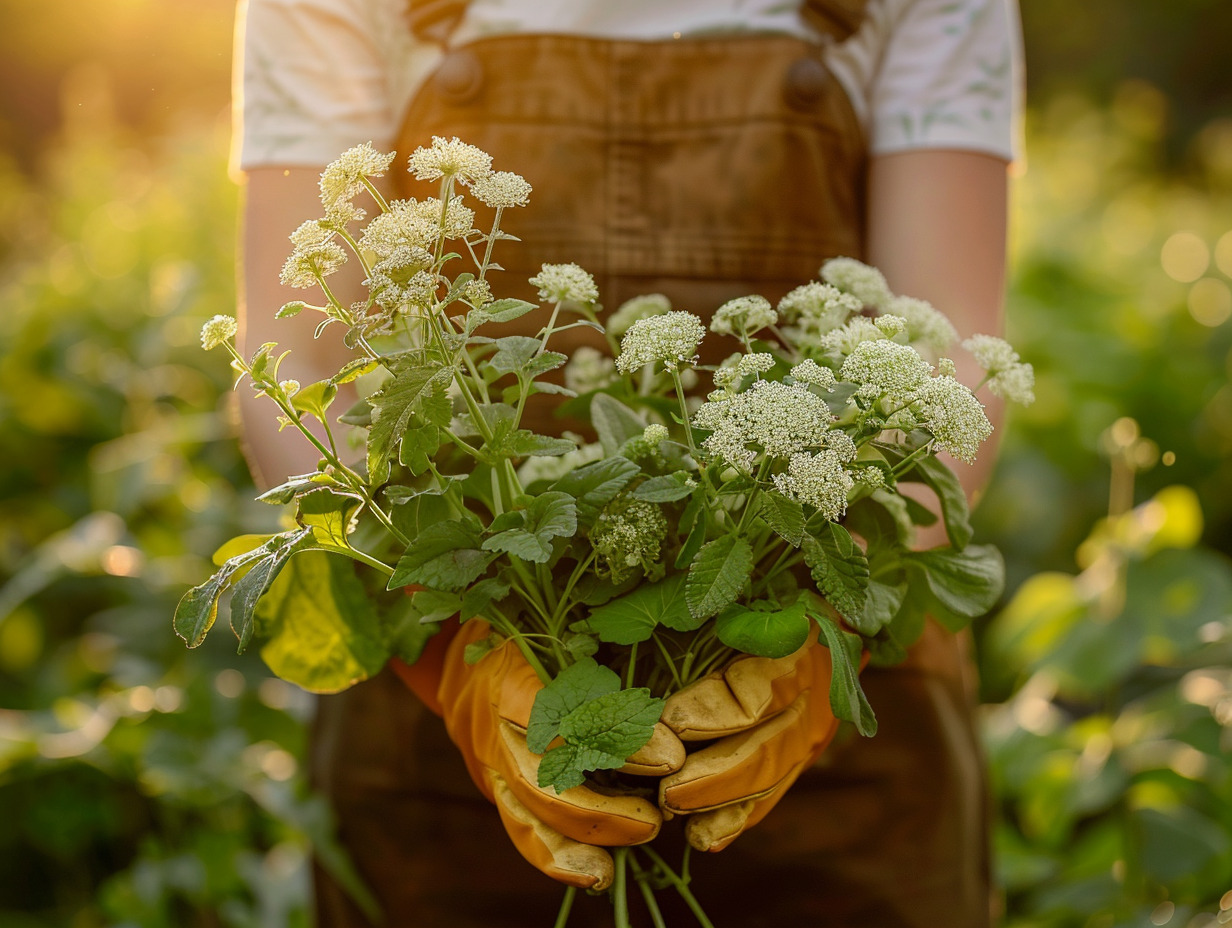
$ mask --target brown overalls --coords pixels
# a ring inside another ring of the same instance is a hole
[[[410,106],[398,150],[403,156],[435,135],[456,136],[493,154],[496,169],[521,172],[534,187],[529,209],[507,211],[504,227],[523,242],[498,244],[494,259],[507,270],[492,276],[496,295],[534,297],[526,281],[545,262],[576,262],[594,274],[607,308],[641,293],[667,293],[675,307],[707,316],[729,297],[758,293],[772,300],[814,278],[825,257],[862,255],[866,145],[847,98],[821,62],[818,46],[790,37],[756,36],[646,43],[553,36],[510,36],[481,40],[450,53]],[[865,672],[864,685],[881,724],[876,738],[842,737],[763,822],[721,853],[693,858],[694,891],[718,928],[977,928],[989,924],[989,878],[982,764],[974,731],[966,656],[955,638],[932,626],[905,666]],[[382,905],[389,928],[546,928],[552,924],[563,890],[519,858],[494,811],[475,789],[442,726],[389,672],[320,703],[312,749],[313,778],[335,807],[342,841]],[[315,893],[322,928],[359,928],[369,923],[320,872]],[[821,0],[809,3],[814,24],[839,41],[859,25],[859,0]],[[610,926],[607,899],[581,896],[569,921],[571,928]],[[666,892],[659,894],[672,928],[696,923]],[[679,827],[669,822],[659,840],[678,862]],[[401,196],[435,193],[395,170]],[[709,336],[719,358],[735,348]],[[532,334],[543,321],[526,317]]]

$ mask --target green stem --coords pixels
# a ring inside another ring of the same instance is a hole
[[[935,439],[930,439],[925,445],[903,458],[891,471],[892,476],[896,478],[902,474],[907,472],[914,464],[916,460],[930,453]]]
[[[484,280],[490,261],[490,259],[497,233],[499,229],[499,225],[503,210],[503,207],[497,207],[493,223],[492,229],[489,235],[482,264],[479,269],[479,280]]]
[[[629,857],[629,862],[651,918],[654,928],[666,928],[666,924],[654,896],[652,888],[648,883],[649,875],[637,862],[636,855],[631,853]]]
[[[512,622],[493,606],[490,613],[487,617],[490,623],[514,643],[545,686],[549,684],[553,679],[535,653],[530,643],[521,633]]]
[[[688,888],[687,883],[669,867],[663,859],[648,845],[643,845],[642,850],[652,859],[662,875],[670,882],[697,919],[702,928],[714,928],[713,924],[708,918],[697,900]]]
[[[632,690],[634,682],[634,674],[636,665],[637,655],[638,643],[634,642],[631,646],[629,654],[629,662],[627,670],[625,687]]]
[[[660,637],[652,632],[652,638],[658,647],[664,659],[664,665],[671,673],[677,690],[682,689],[684,685],[680,675],[675,666],[675,661],[668,651],[665,644]]]
[[[353,254],[359,262],[364,272],[366,278],[371,277],[371,271],[370,267],[364,258],[358,244],[351,234],[343,227],[338,227],[335,232],[346,241]]]
[[[577,891],[576,887],[572,886],[567,886],[557,918],[554,924],[554,928],[565,928]]]
[[[377,570],[388,577],[393,576],[394,570],[382,562],[360,550],[355,548],[338,546],[323,546],[326,550],[345,555]]]
[[[360,177],[360,180],[383,212],[389,212],[389,204],[381,193],[370,180],[367,176]]]
[[[620,847],[613,850],[615,869],[614,880],[609,892],[614,906],[614,918],[615,928],[633,928],[629,919],[626,880],[626,866],[630,851],[628,847]]]
[[[559,301],[554,304],[552,313],[547,324],[544,328],[540,347],[536,353],[536,357],[546,350],[548,340],[555,330],[554,326],[560,310],[561,303]]]

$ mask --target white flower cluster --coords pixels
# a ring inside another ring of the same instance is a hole
[[[429,270],[433,262],[432,255],[421,248],[402,246],[372,266],[370,276],[364,282],[377,302],[389,309],[405,305],[428,306],[435,298],[438,280]]]
[[[964,348],[971,353],[989,376],[988,383],[990,390],[998,396],[1027,406],[1034,401],[1034,373],[1032,365],[1020,362],[1018,353],[1003,339],[986,335],[974,335],[962,343]]]
[[[539,274],[529,279],[529,283],[538,288],[540,300],[556,303],[574,302],[579,303],[594,303],[598,298],[598,289],[593,276],[577,265],[569,262],[569,264],[542,264]]]
[[[886,339],[885,335],[872,319],[862,316],[854,316],[846,324],[823,335],[818,341],[818,345],[821,349],[843,355],[849,355],[859,345],[865,342]]]
[[[319,180],[320,197],[326,213],[327,220],[341,224],[355,218],[361,212],[350,204],[349,200],[364,188],[363,178],[383,176],[395,157],[395,152],[386,153],[378,152],[368,142],[350,148],[327,166]]]
[[[786,496],[817,508],[824,518],[835,522],[846,512],[848,492],[854,487],[854,481],[845,468],[840,455],[830,450],[823,449],[814,454],[804,453],[793,454],[790,459],[787,473],[774,475],[772,479],[777,489]]]
[[[936,447],[970,464],[975,460],[980,444],[992,434],[993,428],[986,415],[983,407],[966,386],[947,375],[927,379],[916,391],[920,419],[936,439]]]
[[[749,445],[759,446],[767,457],[786,457],[824,444],[833,417],[826,402],[802,385],[789,386],[772,380],[757,380],[743,393],[709,399],[694,413],[693,424],[712,433],[702,444],[709,452],[742,472],[750,473],[758,454]]]
[[[902,317],[890,314],[881,314],[873,319],[874,324],[883,335],[887,338],[892,338],[906,331],[906,322]]]
[[[430,181],[448,177],[455,177],[464,184],[470,184],[487,177],[491,172],[491,156],[475,146],[462,142],[456,137],[450,139],[434,136],[430,147],[420,147],[413,152],[408,161],[408,169],[417,179]]]
[[[574,350],[564,369],[564,378],[567,388],[579,394],[585,394],[607,386],[616,380],[615,363],[611,358],[591,346],[583,345]]]
[[[654,446],[667,439],[669,434],[666,426],[656,423],[652,423],[644,429],[642,437],[647,444]]]
[[[599,515],[590,533],[591,543],[603,566],[609,571],[612,581],[619,583],[640,567],[649,573],[656,567],[662,542],[667,534],[667,521],[660,507],[648,502],[626,498],[621,498],[608,505]]]
[[[470,188],[475,197],[489,207],[500,209],[527,206],[532,186],[521,176],[512,172],[495,172],[473,182]]]
[[[896,296],[887,304],[886,311],[904,319],[910,341],[923,347],[933,355],[946,351],[957,339],[957,332],[947,318],[926,301],[904,296]]]
[[[489,282],[483,279],[474,278],[463,287],[463,296],[473,307],[481,307],[494,301]]]
[[[764,352],[745,354],[734,354],[728,357],[715,372],[713,376],[714,385],[726,394],[736,394],[742,382],[747,376],[765,374],[774,367],[775,359],[772,354]]]
[[[210,350],[228,341],[236,334],[238,326],[235,317],[219,314],[204,322],[200,335],[202,348],[206,350]]]
[[[623,373],[630,373],[652,363],[662,363],[668,371],[674,371],[682,364],[692,364],[695,360],[698,346],[705,335],[705,329],[700,319],[694,314],[682,311],[672,311],[665,314],[652,316],[635,322],[624,335],[621,344],[621,352],[616,361],[617,368]]]
[[[343,248],[333,241],[318,241],[296,247],[285,263],[280,275],[280,280],[283,285],[302,289],[312,287],[318,284],[319,280],[334,273],[346,263],[347,256]]]
[[[885,339],[859,343],[841,366],[840,375],[844,380],[864,386],[875,386],[878,393],[900,402],[924,383],[930,376],[932,368],[913,348]]]
[[[836,384],[836,379],[833,371],[820,365],[814,359],[808,359],[794,366],[790,371],[790,375],[798,382],[820,387],[828,392],[833,392]]]
[[[666,314],[671,311],[671,303],[665,295],[656,293],[636,296],[628,300],[607,317],[606,331],[616,338],[621,338],[635,322],[653,316]]]
[[[720,334],[745,337],[775,324],[779,317],[767,299],[758,295],[753,295],[731,299],[716,310],[711,320],[710,331]]]
[[[884,277],[880,271],[855,259],[843,257],[827,260],[820,269],[820,276],[827,282],[860,300],[862,304],[884,309],[893,296]]]
[[[438,198],[396,200],[389,203],[389,210],[370,220],[359,242],[361,248],[380,257],[386,257],[398,248],[409,247],[432,251],[442,236],[449,240],[465,237],[473,229],[474,211],[462,204],[460,197],[450,198],[447,208]],[[442,211],[445,215],[442,224]]]

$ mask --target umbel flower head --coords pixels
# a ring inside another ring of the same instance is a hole
[[[328,165],[321,175],[319,183],[321,201],[328,216],[340,204],[349,200],[364,188],[363,178],[382,176],[394,159],[395,153],[384,153],[376,151],[369,141],[349,149]]]
[[[512,172],[495,172],[473,182],[470,189],[474,196],[490,208],[506,208],[527,206],[532,186],[521,176]]]
[[[238,326],[235,317],[219,314],[214,316],[203,325],[201,332],[201,344],[203,349],[210,350],[230,340],[236,334]]]
[[[671,303],[665,295],[656,293],[636,296],[626,301],[607,317],[605,328],[612,336],[618,338],[624,335],[635,322],[652,316],[665,314],[671,311]]]
[[[594,303],[598,298],[598,289],[593,276],[576,264],[543,264],[540,271],[536,276],[529,279],[529,283],[539,288],[539,299],[555,303],[571,302],[582,303]]]
[[[861,342],[857,345],[842,365],[840,372],[842,379],[858,384],[876,387],[880,394],[894,398],[904,398],[926,381],[933,369],[913,348],[899,344],[888,339]]]
[[[718,334],[746,336],[773,325],[778,321],[778,315],[766,298],[756,295],[736,298],[725,303],[714,312],[709,330]]]
[[[892,298],[892,294],[884,277],[879,270],[855,259],[844,257],[837,257],[827,261],[820,270],[823,280],[860,300],[863,304],[876,307],[880,309],[884,308]]]
[[[845,468],[840,455],[831,450],[823,449],[814,454],[804,453],[793,454],[790,459],[787,474],[775,474],[772,479],[777,489],[787,497],[815,506],[826,520],[837,521],[846,511],[848,494],[855,484]]]
[[[345,264],[347,257],[342,247],[333,241],[320,241],[297,246],[285,263],[280,276],[280,282],[284,285],[302,289],[317,285],[319,280],[334,273]]]
[[[621,352],[616,360],[617,368],[623,373],[630,373],[652,363],[662,363],[668,371],[677,370],[680,365],[694,363],[698,346],[704,337],[705,329],[698,316],[684,311],[673,311],[639,320],[627,331],[621,343]]]
[[[799,335],[813,340],[842,325],[852,313],[858,313],[863,307],[862,301],[855,296],[843,292],[831,284],[813,282],[796,288],[783,297],[778,304],[778,313],[785,323],[795,326]]]
[[[491,156],[475,146],[461,141],[456,137],[450,139],[434,136],[430,147],[420,147],[413,152],[408,161],[408,169],[417,179],[430,181],[448,177],[455,177],[464,184],[470,184],[487,177],[491,172]]]
[[[720,394],[704,403],[693,416],[693,424],[712,433],[702,444],[709,452],[742,472],[750,473],[757,458],[757,447],[769,457],[785,457],[823,445],[833,417],[826,402],[803,385],[785,385],[773,380],[757,380],[743,393],[727,396]]]
[[[657,569],[661,544],[667,533],[667,521],[660,507],[652,503],[623,497],[608,505],[599,515],[590,533],[591,543],[601,563],[608,571],[613,582],[619,583],[640,567],[649,574]]]
[[[1034,401],[1034,374],[1032,365],[1020,362],[1018,353],[1005,341],[993,336],[978,334],[962,342],[964,348],[971,353],[989,376],[988,383],[990,390],[996,395],[1027,406]]]
[[[968,463],[974,462],[980,445],[991,435],[993,428],[986,415],[983,406],[967,387],[951,377],[941,376],[926,379],[916,392],[919,419],[934,436],[936,447]]]

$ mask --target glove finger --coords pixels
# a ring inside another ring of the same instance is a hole
[[[628,795],[608,796],[581,785],[558,794],[551,787],[541,788],[537,783],[539,756],[530,751],[521,732],[509,723],[502,723],[499,731],[505,768],[500,770],[513,794],[541,821],[567,837],[589,844],[608,846],[625,846],[645,843],[656,837],[662,822],[662,814],[652,802],[641,797]]]
[[[714,810],[691,816],[685,824],[686,839],[691,846],[700,851],[717,851],[726,847],[744,831],[756,804],[755,800],[745,800]]]
[[[682,767],[686,759],[686,752],[683,744],[671,729],[661,722],[656,725],[650,741],[630,758],[619,772],[645,776],[664,776],[675,772]]]
[[[738,658],[722,670],[710,674],[668,698],[661,719],[684,741],[711,740],[740,732],[772,717],[794,702],[802,693],[817,686],[819,675],[824,671],[828,688],[829,668],[829,650],[811,641],[787,657],[774,659],[754,657]]]
[[[614,872],[613,860],[607,852],[598,847],[577,842],[559,833],[534,816],[515,796],[504,778],[490,770],[488,779],[495,803],[505,828],[516,848],[525,859],[542,872],[560,882],[588,890],[604,890],[611,884]]]
[[[762,798],[780,787],[790,776],[792,780],[802,767],[812,763],[833,737],[839,726],[827,703],[821,706],[812,705],[811,693],[804,693],[781,713],[747,731],[721,739],[715,744],[689,755],[683,768],[660,781],[660,806],[670,814],[691,814],[715,809],[745,800]]]

